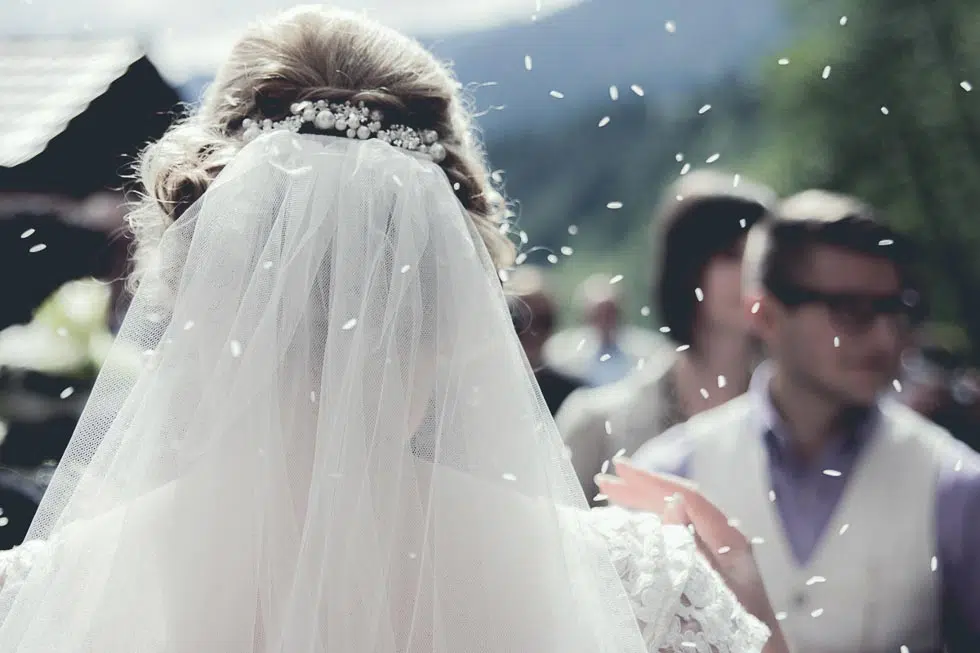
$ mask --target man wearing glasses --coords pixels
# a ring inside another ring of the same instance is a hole
[[[908,267],[911,256],[909,244],[877,220],[873,210],[855,199],[821,191],[806,191],[784,201],[749,233],[744,262],[746,299],[753,329],[766,346],[768,361],[755,371],[747,394],[695,417],[647,443],[633,456],[636,465],[689,477],[752,538],[768,592],[795,653],[923,653],[980,651],[980,457],[940,428],[885,396],[896,378],[901,353],[924,312]]]

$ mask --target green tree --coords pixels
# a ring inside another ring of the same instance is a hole
[[[980,206],[980,6],[973,0],[844,0],[801,10],[817,28],[767,67],[764,120],[771,136],[758,151],[752,170],[784,192],[813,186],[852,193],[874,203],[897,226],[924,245],[924,270],[931,290],[937,318],[961,324],[976,356],[980,345],[980,221],[976,214]]]

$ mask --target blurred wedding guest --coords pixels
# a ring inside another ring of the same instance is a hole
[[[745,389],[756,354],[748,335],[741,295],[741,258],[746,232],[762,218],[775,198],[770,189],[741,179],[736,186],[733,175],[699,170],[683,177],[668,189],[654,216],[652,233],[655,247],[652,292],[652,300],[670,343],[662,345],[637,371],[614,385],[573,393],[556,418],[581,483],[590,497],[596,493],[593,477],[610,457],[620,451],[628,455],[650,438],[708,408],[740,394]]]
[[[880,221],[873,209],[850,197],[811,189],[785,200],[768,220],[752,229],[746,249],[746,300],[753,327],[765,345],[769,360],[755,371],[747,394],[695,417],[642,447],[634,456],[635,465],[688,477],[752,538],[767,591],[795,653],[932,653],[980,651],[980,456],[887,393],[899,371],[900,356],[922,316],[922,303],[909,267],[915,256],[909,244]]]
[[[660,348],[662,340],[649,330],[622,324],[621,313],[621,294],[613,276],[598,274],[587,278],[576,291],[576,299],[585,321],[584,326],[563,331],[552,337],[546,345],[545,357],[552,365],[568,374],[585,380],[588,385],[596,387],[613,383],[625,377],[635,368],[637,361],[648,356]]]
[[[978,412],[980,393],[975,377],[965,366],[965,356],[937,342],[926,342],[908,350],[902,356],[901,392],[896,393],[898,399],[932,421],[946,429],[955,437],[975,449],[980,451],[980,416]]]
[[[544,360],[543,351],[544,345],[552,335],[557,321],[558,313],[556,303],[547,289],[541,271],[524,265],[513,273],[507,283],[511,312],[520,341],[551,414],[555,414],[568,396],[583,385],[582,381],[554,369]]]

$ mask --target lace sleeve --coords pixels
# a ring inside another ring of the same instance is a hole
[[[708,561],[698,553],[692,535],[681,526],[665,526],[656,515],[627,512],[618,508],[600,508],[589,512],[589,520],[594,531],[605,541],[628,595],[649,653],[760,653],[770,635],[769,628],[746,612]]]
[[[6,551],[0,551],[0,593],[7,594],[15,591],[22,585],[30,571],[42,555],[46,555],[48,546],[45,542],[33,541]]]

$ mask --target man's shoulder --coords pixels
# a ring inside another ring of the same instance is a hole
[[[721,405],[695,415],[685,422],[678,424],[644,444],[633,457],[635,463],[642,468],[652,471],[666,472],[687,477],[691,460],[699,446],[706,441],[710,444],[730,439],[731,426],[742,423],[750,416],[752,409],[752,400],[748,394],[743,394]]]
[[[625,378],[607,385],[596,387],[582,387],[572,393],[563,405],[556,419],[561,424],[602,423],[613,415],[627,411],[650,399],[650,395],[656,392],[663,378],[664,371],[659,369],[655,371],[639,371],[629,375]]]

